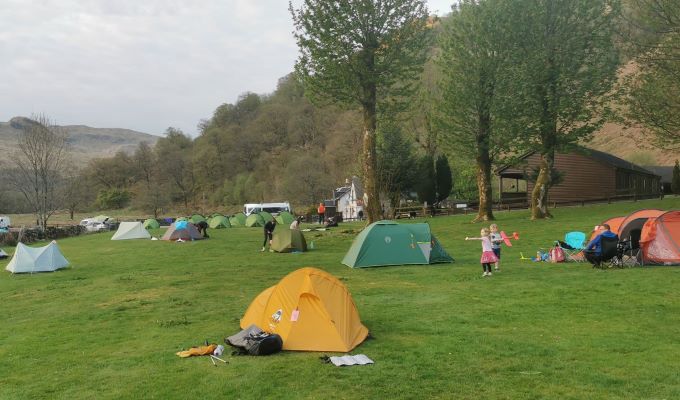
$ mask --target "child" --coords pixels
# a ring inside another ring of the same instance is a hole
[[[499,233],[497,224],[490,224],[490,238],[492,246],[492,250],[498,260],[495,264],[495,271],[500,271],[501,248],[501,244],[503,241],[501,234]]]
[[[481,238],[476,238],[466,237],[465,240],[482,240],[482,254],[480,262],[482,263],[483,269],[484,272],[482,276],[484,277],[492,275],[491,268],[491,264],[495,263],[498,260],[493,251],[491,241],[489,237],[489,231],[487,228],[481,229]]]

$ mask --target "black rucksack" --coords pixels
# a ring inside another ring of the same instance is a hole
[[[255,325],[252,325],[240,332],[225,339],[225,343],[236,348],[234,354],[263,355],[273,354],[281,351],[283,343],[282,338],[277,334],[272,334],[264,332]]]

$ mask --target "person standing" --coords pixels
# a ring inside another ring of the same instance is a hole
[[[323,224],[325,219],[325,207],[323,203],[324,202],[321,202],[318,207],[317,209],[319,220],[319,224]]]
[[[273,237],[273,232],[275,228],[277,223],[276,219],[272,219],[272,220],[265,223],[264,228],[264,239],[263,246],[260,252],[264,252],[268,243],[271,250],[271,244]]]
[[[482,240],[482,255],[480,261],[483,267],[483,277],[492,276],[491,268],[491,264],[493,264],[498,260],[494,253],[492,249],[491,239],[489,238],[490,233],[487,228],[483,228],[480,233],[481,237],[477,238],[470,237],[466,237],[465,240]]]
[[[496,256],[497,260],[495,264],[495,271],[500,271],[501,247],[501,243],[503,242],[503,238],[499,232],[497,224],[490,224],[490,238],[492,246],[492,250]]]

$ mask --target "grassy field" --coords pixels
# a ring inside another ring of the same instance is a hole
[[[348,223],[332,231],[306,235],[316,249],[304,254],[260,253],[261,229],[210,230],[211,240],[177,244],[159,241],[110,241],[111,233],[90,235],[58,242],[73,267],[54,273],[30,275],[0,275],[0,399],[164,399],[213,398],[342,399],[415,398],[464,399],[680,399],[678,367],[680,356],[680,267],[659,267],[601,271],[584,264],[546,264],[519,260],[519,251],[530,256],[571,230],[590,231],[594,225],[611,216],[622,215],[639,208],[680,209],[680,197],[663,200],[557,209],[553,220],[530,222],[526,211],[497,213],[499,227],[509,232],[519,231],[521,239],[511,248],[504,248],[502,271],[489,278],[481,278],[479,242],[464,242],[464,236],[478,235],[480,225],[469,224],[470,216],[444,217],[426,220],[456,263],[430,266],[404,266],[353,270],[339,263],[356,235],[342,231],[362,226]],[[373,366],[336,368],[319,360],[324,353],[286,352],[267,357],[226,357],[230,364],[214,366],[207,358],[179,359],[174,352],[208,340],[218,342],[239,330],[238,321],[255,295],[301,266],[317,266],[342,279],[351,292],[361,316],[374,338],[360,345],[352,354],[364,353],[377,362]]]

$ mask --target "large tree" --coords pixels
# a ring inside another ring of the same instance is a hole
[[[39,114],[23,120],[17,148],[9,157],[12,164],[12,168],[9,174],[10,181],[14,188],[21,193],[36,217],[39,227],[44,230],[50,217],[62,204],[59,188],[69,155],[68,136],[67,132],[55,125],[47,115]]]
[[[376,171],[376,128],[378,114],[391,108],[387,101],[402,99],[410,94],[412,82],[416,81],[422,69],[428,47],[428,11],[423,0],[305,0],[297,10],[290,2],[289,7],[295,27],[294,34],[300,50],[300,55],[296,64],[296,72],[303,82],[307,93],[315,100],[329,100],[351,106],[360,106],[363,113],[363,163],[364,188],[368,198],[367,211],[369,223],[378,220],[381,216]]]
[[[386,195],[391,205],[391,217],[394,217],[396,210],[400,203],[403,193],[413,189],[416,176],[416,161],[412,141],[408,140],[397,125],[393,124],[385,124],[377,129],[379,130],[377,153],[377,166],[379,187],[380,191]]]
[[[548,196],[551,185],[556,150],[567,149],[587,137],[604,123],[606,117],[605,108],[610,100],[607,96],[616,80],[620,61],[615,41],[615,25],[619,10],[618,0],[561,1],[549,0],[513,0],[509,14],[514,20],[514,28],[507,33],[517,45],[511,61],[506,67],[512,77],[507,81],[514,84],[514,99],[507,99],[516,105],[513,110],[517,120],[524,121],[527,147],[538,152],[541,156],[540,169],[531,196],[532,220],[551,217],[548,208]]]
[[[462,0],[454,9],[445,25],[441,41],[441,53],[439,63],[443,76],[437,123],[441,128],[440,142],[446,152],[457,157],[466,156],[473,158],[476,164],[476,180],[478,191],[479,209],[475,222],[493,220],[491,175],[493,162],[500,153],[508,149],[511,141],[504,133],[508,131],[507,127],[499,124],[501,112],[500,102],[502,87],[505,57],[507,53],[505,37],[508,29],[512,29],[514,22],[508,20],[504,5],[507,1],[487,0]]]

